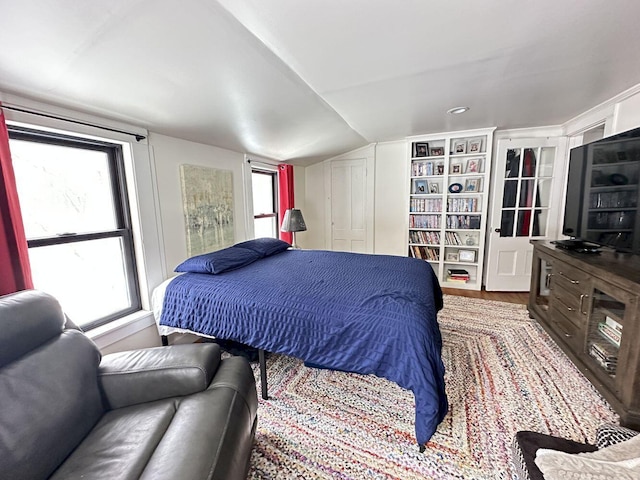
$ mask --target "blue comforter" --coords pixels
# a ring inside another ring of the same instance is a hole
[[[414,393],[416,439],[421,446],[428,441],[447,412],[448,407],[444,383],[444,367],[441,357],[442,341],[436,315],[442,304],[442,292],[432,268],[425,261],[402,257],[305,250],[288,250],[259,260],[241,268],[218,274],[186,273],[175,278],[167,287],[160,324],[239,342],[269,351],[287,354],[324,367],[364,374],[373,374],[391,380]]]

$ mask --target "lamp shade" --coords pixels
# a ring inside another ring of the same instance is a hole
[[[288,209],[285,213],[281,227],[281,231],[286,232],[298,232],[307,230],[306,226],[301,210],[297,209]]]

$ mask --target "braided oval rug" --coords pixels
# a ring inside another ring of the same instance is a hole
[[[445,295],[445,306],[438,317],[443,337],[443,358],[446,368],[446,384],[450,410],[421,455],[414,437],[414,405],[412,393],[385,379],[336,371],[308,368],[298,359],[274,354],[268,360],[269,400],[260,400],[257,429],[248,479],[516,479],[510,460],[510,447],[513,436],[519,430],[532,430],[582,441],[594,441],[596,428],[601,424],[620,420],[608,404],[535,321],[529,319],[526,307],[522,305]],[[253,366],[260,391],[258,366]]]

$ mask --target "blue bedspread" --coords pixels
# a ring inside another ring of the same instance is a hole
[[[415,421],[416,437],[420,446],[428,441],[447,412],[448,407],[444,383],[444,367],[441,357],[442,341],[436,315],[442,304],[442,292],[432,268],[425,261],[402,257],[310,250],[287,250],[238,269],[216,275],[195,273],[186,273],[175,278],[167,287],[160,324],[239,342],[269,351],[287,354],[324,367],[364,374],[373,374],[388,379],[413,392],[416,404]]]

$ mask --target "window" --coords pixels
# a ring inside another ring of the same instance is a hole
[[[255,238],[267,237],[278,238],[278,205],[276,193],[277,191],[277,172],[253,169],[252,174],[253,207],[254,217],[254,234]]]
[[[71,320],[85,330],[93,328],[140,309],[140,298],[133,246],[133,239],[124,172],[124,163],[121,145],[9,126],[10,146],[28,247],[34,287],[56,297]]]

